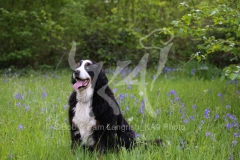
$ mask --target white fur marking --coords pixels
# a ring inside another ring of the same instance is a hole
[[[82,143],[83,144],[91,146],[95,143],[92,137],[91,136],[93,132],[93,128],[95,127],[96,123],[95,117],[90,114],[90,112],[92,112],[91,102],[93,93],[93,90],[90,83],[90,85],[85,89],[83,90],[77,90],[77,98],[78,102],[75,108],[74,107],[75,114],[72,121],[78,128],[80,132]]]

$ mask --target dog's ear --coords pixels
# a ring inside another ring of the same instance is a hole
[[[106,84],[107,86],[108,80],[104,71],[102,70],[104,69],[101,69],[99,74],[97,78],[96,84],[95,85],[95,89],[99,89],[105,86]]]
[[[91,68],[88,70],[92,70],[88,72],[91,77],[93,77],[93,87],[96,91],[97,90],[101,88],[107,84],[108,82],[108,80],[106,76],[104,70],[103,72],[102,65],[104,64],[100,63],[94,63],[88,67]]]

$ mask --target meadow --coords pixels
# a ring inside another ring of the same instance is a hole
[[[146,77],[146,87],[149,103],[156,114],[156,118],[148,114],[148,106],[145,105],[144,97],[133,82],[127,82],[122,86],[115,85],[132,71],[131,69],[124,70],[110,85],[120,105],[122,112],[136,133],[137,141],[140,143],[146,140],[153,140],[160,137],[164,142],[163,146],[147,145],[141,145],[128,152],[124,147],[117,153],[110,153],[102,155],[102,159],[150,160],[203,159],[240,159],[240,147],[239,143],[240,131],[239,127],[240,103],[240,87],[238,81],[221,80],[219,77],[215,76],[206,77],[197,75],[194,70],[190,71],[177,71],[173,69],[165,68],[164,73],[157,77],[153,90],[148,89],[153,79],[154,71],[148,71]],[[97,159],[97,152],[90,155],[79,146],[74,156],[70,149],[70,138],[68,120],[68,98],[73,89],[70,80],[71,73],[70,69],[56,72],[45,71],[29,71],[27,74],[20,71],[2,71],[0,77],[0,95],[1,99],[0,104],[0,159],[80,159]],[[108,77],[111,78],[112,72],[108,70]]]

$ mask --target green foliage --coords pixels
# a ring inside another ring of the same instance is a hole
[[[73,40],[77,42],[78,46],[76,59],[89,58],[99,61],[103,61],[110,64],[120,60],[132,60],[133,63],[137,63],[146,51],[139,45],[139,38],[143,37],[154,29],[161,28],[168,25],[170,21],[176,18],[181,14],[176,8],[178,3],[171,1],[152,1],[144,0],[140,1],[134,0],[112,1],[105,1],[89,0],[91,1],[61,0],[56,2],[49,0],[34,3],[28,0],[22,0],[17,2],[4,0],[0,13],[1,17],[0,22],[0,41],[3,47],[0,50],[1,57],[0,62],[0,67],[8,67],[12,65],[19,67],[30,66],[55,66],[59,60],[61,56],[65,57],[64,62],[67,66],[67,53]],[[146,41],[146,45],[151,46],[155,45],[159,46],[169,38],[163,33],[156,33],[154,36]],[[147,50],[151,53],[150,56],[151,64],[157,64],[159,53],[153,50]]]
[[[18,66],[31,65],[35,65],[39,61],[43,61],[42,58],[47,62],[46,56],[47,58],[53,49],[60,47],[55,44],[57,41],[61,40],[61,35],[63,28],[52,20],[52,15],[44,10],[38,11],[12,11],[10,12],[4,8],[0,8],[1,21],[0,26],[1,34],[0,41],[2,45],[0,49],[1,57],[0,62],[2,67],[6,67],[9,66],[9,63]],[[49,57],[49,61],[52,61],[51,57]]]
[[[198,5],[194,7],[190,7],[187,3],[184,2],[180,4],[180,9],[186,10],[185,9],[189,10],[189,12],[176,21],[176,20],[172,21],[172,25],[169,29],[179,36],[189,37],[193,40],[198,42],[197,46],[198,50],[194,56],[199,60],[203,60],[207,59],[211,62],[216,64],[220,67],[224,67],[233,63],[239,63],[240,53],[240,15],[239,8],[240,10],[240,5],[236,1],[232,2],[222,0],[211,2],[203,1]],[[232,70],[226,69],[224,70],[229,72]],[[231,76],[232,77],[236,78],[239,76]],[[228,73],[224,75],[233,75]]]

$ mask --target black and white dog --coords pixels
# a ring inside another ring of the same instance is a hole
[[[100,65],[89,60],[83,60],[78,63],[78,67],[73,71],[72,78],[72,83],[75,90],[74,90],[70,96],[69,101],[70,108],[69,109],[69,116],[70,128],[72,144],[72,149],[79,145],[86,147],[91,151],[96,150],[102,152],[113,149],[114,150],[122,146],[128,149],[135,145],[135,134],[130,126],[121,113],[117,102],[116,101],[113,93],[108,85],[108,80]]]

